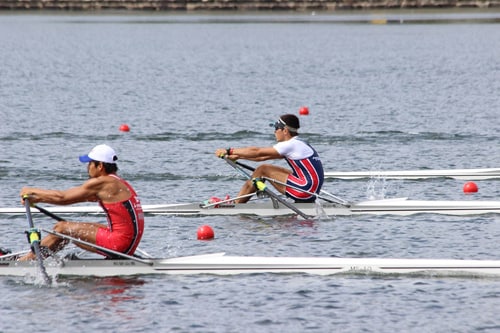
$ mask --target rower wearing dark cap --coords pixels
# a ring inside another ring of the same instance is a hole
[[[306,142],[298,137],[298,131],[300,127],[299,119],[294,115],[285,113],[274,123],[270,125],[274,127],[274,132],[277,143],[271,147],[267,147],[221,148],[217,149],[215,153],[217,157],[225,157],[234,161],[240,159],[255,161],[264,161],[274,159],[285,159],[291,169],[269,164],[263,164],[257,167],[252,174],[252,178],[261,178],[269,180],[279,192],[285,194],[296,202],[314,202],[321,189],[324,179],[324,173],[321,161],[315,149]],[[249,194],[257,191],[252,180],[247,180],[234,200],[237,204],[249,201]]]

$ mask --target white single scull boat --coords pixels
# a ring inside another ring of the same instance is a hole
[[[326,275],[343,273],[372,274],[418,274],[448,276],[500,276],[500,260],[418,259],[353,258],[317,257],[262,257],[226,256],[222,253],[173,258],[142,258],[121,253],[50,230],[35,229],[28,198],[25,198],[25,211],[29,224],[28,239],[37,254],[37,260],[27,261],[16,261],[23,253],[8,253],[9,251],[2,249],[6,254],[0,256],[0,276],[43,276],[46,285],[53,280],[49,277],[66,276],[95,276],[99,277],[164,274],[208,274],[223,275],[269,273],[296,273]],[[81,246],[90,246],[112,258],[105,259],[97,258],[83,258],[71,254],[64,257],[57,255],[43,259],[40,249],[40,231],[48,233],[64,238]],[[56,219],[60,218],[34,205],[39,210]]]
[[[482,168],[480,169],[466,169],[420,170],[398,171],[370,171],[348,172],[325,172],[325,178],[332,178],[350,180],[368,178],[395,179],[419,179],[442,178],[450,178],[460,180],[480,180],[500,178],[500,168]]]
[[[178,275],[203,274],[226,275],[264,273],[300,273],[321,275],[346,274],[420,274],[434,276],[500,276],[500,260],[412,259],[360,258],[312,257],[261,257],[227,256],[221,253],[202,255],[164,259],[146,259],[139,261],[128,259],[65,259],[56,261],[50,258],[43,261],[48,275],[53,276],[92,276],[101,277],[147,275],[159,274]],[[0,257],[0,276],[36,276],[38,268],[35,261],[20,262],[13,260],[5,260]]]
[[[293,205],[308,216],[328,216],[332,217],[339,216],[364,215],[394,215],[405,216],[425,213],[451,215],[472,215],[496,213],[500,213],[500,201],[489,201],[469,200],[465,201],[427,200],[409,200],[405,198],[392,198],[394,199],[373,200],[363,201],[346,205],[328,202],[314,203],[294,203]],[[289,208],[278,202],[273,202],[268,198],[264,200],[257,200],[244,204],[223,203],[213,206],[204,206],[198,203],[172,204],[143,205],[144,212],[148,214],[190,216],[226,215],[281,216],[297,214]],[[49,212],[56,214],[103,214],[101,207],[96,205],[94,206],[57,206],[45,207]],[[23,208],[0,208],[0,214],[8,214],[13,215],[26,213]],[[38,213],[33,210],[34,214]]]

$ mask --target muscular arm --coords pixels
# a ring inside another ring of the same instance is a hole
[[[25,195],[29,195],[31,202],[35,203],[39,202],[62,205],[67,205],[80,202],[89,201],[98,201],[98,195],[105,184],[102,179],[97,178],[93,178],[88,180],[80,186],[64,190],[52,190],[37,188],[24,187],[20,194],[22,198]]]
[[[243,148],[232,148],[232,154],[227,157],[234,160],[238,159],[242,159],[254,161],[263,161],[273,159],[279,159],[283,157],[272,147],[247,147]],[[219,156],[226,154],[226,149],[219,149],[216,151],[216,155]]]

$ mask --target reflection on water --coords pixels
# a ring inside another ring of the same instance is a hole
[[[111,303],[116,303],[141,298],[133,294],[134,287],[141,286],[145,284],[144,280],[137,277],[110,277],[98,278],[94,277],[82,278],[71,278],[62,280],[67,282],[70,289],[75,288],[81,290],[85,290],[87,291],[78,297],[94,296],[97,295],[106,296]]]
[[[73,277],[62,278],[58,278],[58,286],[69,292],[66,295],[82,303],[92,302],[94,299],[99,301],[103,306],[116,306],[123,302],[138,300],[142,298],[136,289],[142,286],[146,283],[143,279],[136,277],[106,277],[102,278],[96,277]]]

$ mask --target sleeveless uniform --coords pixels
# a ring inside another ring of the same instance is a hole
[[[126,181],[115,175],[112,174],[108,176],[114,177],[123,183],[130,190],[131,197],[125,201],[113,203],[107,203],[99,202],[101,206],[104,210],[107,216],[108,228],[99,228],[96,235],[96,245],[129,255],[133,255],[142,237],[144,229],[144,215],[141,204],[134,190]]]
[[[295,136],[291,139],[283,142],[279,142],[273,146],[286,160],[289,165],[292,169],[292,174],[288,175],[287,182],[286,193],[287,196],[293,199],[297,202],[314,202],[316,198],[315,196],[296,189],[296,188],[313,193],[319,193],[324,181],[324,170],[320,159],[316,151],[309,144]]]

